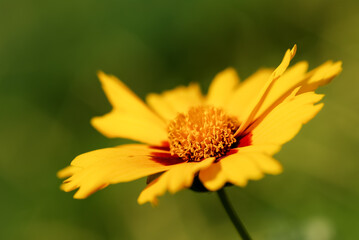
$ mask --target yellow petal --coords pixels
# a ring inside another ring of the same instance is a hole
[[[105,187],[110,184],[131,181],[146,176],[167,170],[179,163],[182,163],[182,161],[170,158],[170,153],[159,149],[155,149],[145,145],[134,144],[132,145],[123,145],[119,147],[102,149],[86,153],[78,156],[72,161],[71,166],[76,168],[71,177],[64,181],[61,187],[66,192],[80,188],[73,197],[80,199],[85,198],[94,192]],[[63,172],[60,171],[60,175],[64,176]],[[63,170],[66,174],[68,170]]]
[[[80,169],[80,168],[73,166],[69,166],[65,168],[59,171],[58,170],[57,177],[60,178],[65,178],[71,176]]]
[[[167,190],[172,193],[174,193],[184,188],[187,188],[191,186],[193,182],[193,179],[199,170],[207,167],[212,164],[215,158],[209,158],[199,162],[191,162],[180,164],[174,166],[169,170],[163,174],[158,178],[150,183],[141,193],[138,199],[138,204],[143,204],[150,201],[153,205],[158,203],[157,197],[163,195]]]
[[[222,168],[222,164],[220,162],[218,163],[213,164],[207,168],[202,170],[199,174],[199,178],[203,185],[210,191],[216,191],[222,188],[228,181],[228,179],[225,172],[224,172]],[[221,159],[224,160],[226,159]]]
[[[252,130],[252,145],[261,144],[283,144],[293,138],[299,131],[303,124],[307,123],[310,120],[319,112],[323,105],[324,104],[313,105],[322,99],[323,95],[316,94],[313,92],[309,92],[298,95],[292,95],[276,107],[267,115],[256,122],[251,126]]]
[[[190,107],[202,105],[203,101],[203,97],[199,85],[192,83],[187,87],[181,86],[169,91],[165,91],[164,93],[160,94],[149,94],[146,99],[146,100],[150,107],[156,111],[159,116],[168,121],[174,119],[178,113],[183,113],[188,111]]]
[[[274,82],[271,88],[257,112],[254,118],[255,120],[264,113],[269,111],[289,95],[305,78],[308,67],[308,62],[299,62],[292,67],[288,69],[285,73]]]
[[[208,190],[212,191],[216,191],[223,187],[227,182],[239,186],[245,186],[249,180],[256,180],[261,179],[264,175],[264,173],[277,174],[281,173],[282,169],[281,165],[277,161],[271,157],[259,151],[247,151],[239,151],[238,153],[222,158],[220,162],[213,164],[207,168],[201,170],[199,174],[199,178],[203,184]]]
[[[114,109],[118,110],[121,112],[126,112],[131,113],[137,116],[141,116],[161,123],[160,119],[147,107],[145,103],[132,92],[127,86],[116,77],[111,75],[107,75],[103,72],[99,72],[98,76],[102,84],[103,89],[107,96]]]
[[[307,74],[307,80],[302,84],[301,89],[300,89],[298,94],[305,92],[312,91],[313,91],[320,86],[324,85],[328,83],[337,75],[342,71],[342,62],[336,62],[334,63],[330,61],[329,61],[316,68]]]
[[[278,80],[273,83],[273,85],[260,108],[256,114],[255,119],[259,118],[260,116],[268,113],[269,112],[284,99],[292,93],[292,91],[298,87],[301,89],[295,94],[300,94],[304,92],[313,91],[318,87],[326,84],[338,74],[340,73],[341,69],[341,62],[334,63],[328,62],[317,68],[308,73],[306,73],[308,66],[307,62],[301,62],[288,69]]]
[[[287,51],[281,63],[273,72],[265,84],[259,92],[259,94],[248,104],[248,108],[247,109],[243,115],[243,121],[240,127],[237,131],[236,133],[237,135],[241,134],[243,130],[245,130],[248,126],[254,120],[270,92],[275,82],[282,76],[284,72],[287,68],[288,67],[291,60],[294,56],[296,52],[296,45],[291,49],[293,50],[287,50]]]
[[[127,119],[132,119],[137,122],[142,121],[144,125],[148,126],[152,126],[156,129],[161,129],[160,134],[161,138],[166,131],[166,126],[164,121],[160,119],[157,115],[150,110],[143,101],[139,98],[124,84],[118,79],[114,76],[99,72],[98,76],[102,84],[102,86],[110,102],[113,107],[113,112],[103,117],[103,119],[99,118],[95,118],[94,122],[97,129],[101,132],[108,136],[115,137],[122,137],[129,134],[125,133],[120,132],[126,128],[122,127],[116,126],[116,122],[119,118],[118,115],[126,115],[122,118]],[[135,139],[137,132],[133,132],[133,134],[128,138]],[[110,132],[113,127],[118,131],[112,133]],[[110,119],[112,117],[115,119]]]
[[[251,145],[237,148],[232,149],[232,151],[236,151],[236,153],[248,153],[259,152],[270,156],[280,151],[281,147],[281,146],[277,144],[273,144],[269,143],[263,144],[256,143],[255,145]],[[251,140],[252,143],[250,144],[253,144],[253,141]]]
[[[91,124],[100,132],[107,137],[115,138],[115,137],[131,139],[152,145],[160,145],[167,140],[167,132],[165,128],[155,124],[154,125],[152,121],[148,121],[130,113],[113,110],[113,111],[100,117],[96,117],[91,120]]]
[[[208,95],[207,94],[206,104],[211,105],[217,107],[224,107],[230,98],[235,88],[238,84],[239,82],[239,78],[235,70],[231,68],[229,68],[225,70],[216,75],[209,88]]]
[[[228,102],[225,106],[225,110],[231,115],[236,116],[240,122],[243,122],[243,115],[245,111],[248,106],[248,103],[252,102],[257,95],[260,88],[261,89],[269,78],[273,71],[273,69],[261,69],[243,81],[239,85],[235,90],[233,94],[230,98]]]

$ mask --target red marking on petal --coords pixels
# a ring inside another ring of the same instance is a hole
[[[163,141],[161,144],[161,146],[148,146],[152,149],[167,151],[171,151],[170,150],[169,142],[167,141]]]
[[[234,154],[238,152],[238,149],[231,149],[226,153],[226,157],[227,156]]]
[[[151,160],[155,161],[156,162],[166,166],[182,163],[186,162],[185,161],[177,156],[173,156],[169,153],[171,152],[152,152],[151,155]]]
[[[252,145],[252,134],[251,132],[249,133],[244,136],[238,138],[237,146],[234,147],[238,148]]]
[[[234,154],[238,152],[238,148],[249,146],[252,144],[252,134],[251,132],[243,136],[241,136],[237,138],[237,142],[231,146],[231,148],[224,156],[220,157],[214,161],[217,162],[218,162],[224,158],[230,155]]]

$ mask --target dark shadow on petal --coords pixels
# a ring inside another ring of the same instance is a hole
[[[166,142],[163,142],[161,146],[149,146],[149,148],[154,150],[154,151],[150,153],[151,160],[152,160],[165,166],[173,165],[186,162],[187,161],[185,161],[176,155],[172,155],[170,152],[169,144],[166,140]]]
[[[186,162],[187,161],[185,161],[177,156],[172,156],[170,152],[154,152],[150,153],[151,160],[152,160],[165,166],[173,165]]]

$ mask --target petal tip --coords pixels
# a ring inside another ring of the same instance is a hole
[[[153,208],[154,207],[158,206],[158,199],[155,197],[151,199],[147,197],[147,198],[141,193],[137,200],[137,203],[140,205],[144,205],[145,203],[150,202]]]
[[[100,80],[104,78],[103,77],[107,76],[108,75],[101,70],[98,70],[97,73],[97,75]]]
[[[297,51],[297,44],[294,44],[293,48],[291,50],[291,59],[294,57]]]
[[[70,176],[73,175],[75,168],[75,167],[71,165],[69,166],[68,166],[60,170],[56,173],[56,176],[60,179],[62,179]]]

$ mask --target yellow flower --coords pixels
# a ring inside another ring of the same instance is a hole
[[[281,63],[276,69],[261,69],[241,83],[234,69],[227,69],[217,75],[211,84],[207,96],[203,96],[197,84],[192,84],[187,87],[180,87],[162,94],[149,94],[146,99],[147,104],[140,99],[117,78],[100,72],[99,76],[104,90],[113,108],[111,112],[103,116],[93,118],[91,122],[96,129],[106,136],[130,139],[144,143],[125,145],[88,152],[75,158],[69,167],[58,172],[60,178],[69,177],[60,187],[67,192],[79,188],[74,197],[79,199],[87,197],[94,192],[111,184],[130,181],[147,176],[152,180],[139,196],[138,203],[142,204],[146,202],[157,203],[157,197],[168,191],[174,193],[184,188],[190,188],[195,180],[201,184],[209,191],[216,191],[229,184],[245,187],[249,179],[258,180],[266,174],[279,174],[282,170],[281,164],[272,157],[281,147],[286,142],[293,138],[304,124],[314,117],[323,108],[323,103],[316,104],[323,96],[313,92],[316,88],[327,83],[341,71],[341,62],[328,62],[307,73],[308,62],[299,62],[291,68],[287,68],[296,51],[296,45],[291,50],[287,50]]]

